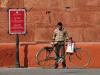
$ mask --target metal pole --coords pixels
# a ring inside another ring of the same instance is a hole
[[[19,68],[20,67],[19,58],[19,37],[17,33],[16,36],[16,68]]]

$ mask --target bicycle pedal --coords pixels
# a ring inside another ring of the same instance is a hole
[[[57,61],[60,62],[60,61],[63,62],[63,59],[61,58]]]

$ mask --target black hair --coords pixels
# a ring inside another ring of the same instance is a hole
[[[63,22],[58,22],[57,25],[59,26],[63,26],[62,23]]]

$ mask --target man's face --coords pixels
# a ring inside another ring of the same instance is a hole
[[[58,29],[61,30],[62,30],[62,26],[59,26],[58,24]]]

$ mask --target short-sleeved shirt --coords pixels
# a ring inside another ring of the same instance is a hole
[[[66,41],[67,37],[68,39],[68,34],[67,33],[64,29],[64,28],[61,30],[59,30],[58,28],[54,30],[53,39],[58,42],[61,41]]]

